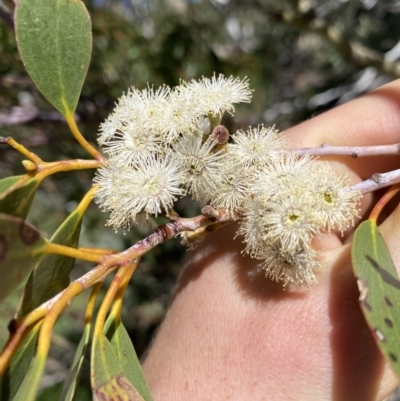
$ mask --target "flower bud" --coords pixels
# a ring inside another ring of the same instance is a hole
[[[37,170],[38,166],[33,162],[29,160],[23,160],[22,163],[24,167],[27,172],[32,172]]]
[[[221,125],[217,125],[213,130],[210,136],[212,138],[210,139],[216,140],[218,145],[223,145],[227,143],[229,139],[229,133],[228,129],[225,126]]]

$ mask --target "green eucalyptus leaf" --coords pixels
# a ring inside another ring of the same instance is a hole
[[[19,0],[16,5],[15,18],[16,37],[21,58],[34,83],[51,104],[65,116],[73,115],[77,105],[90,60],[92,39],[91,34],[91,24],[89,15],[83,3],[79,0]]]
[[[396,373],[400,378],[400,281],[387,247],[374,221],[369,220],[362,223],[355,232],[352,248],[352,258],[353,268],[360,292],[359,302],[365,318],[379,348]]]
[[[0,181],[0,211],[6,214],[23,218],[27,216],[34,197],[39,184],[38,180],[21,175],[5,178]],[[8,401],[13,398],[22,382],[28,369],[35,350],[38,329],[36,328],[29,332],[27,336],[18,348],[9,365],[0,380],[0,400]],[[29,259],[23,270],[27,269],[29,274],[30,270],[34,268],[34,264],[38,261],[36,257],[33,264]],[[4,294],[2,290],[2,284],[0,284],[0,299],[4,299],[11,291]],[[7,269],[5,261],[0,260],[0,272]],[[7,265],[8,267],[12,263],[10,258]],[[16,288],[12,287],[12,291]]]
[[[72,401],[76,391],[79,383],[79,379],[86,351],[90,338],[91,326],[91,322],[86,322],[84,331],[78,346],[76,350],[75,355],[68,374],[63,386],[59,401]]]
[[[42,257],[47,243],[37,230],[20,218],[0,213],[0,301],[6,298],[12,292],[16,289],[24,285],[32,270]]]
[[[37,189],[39,185],[39,181],[35,178],[30,178],[26,176],[13,176],[15,177],[10,177],[0,180],[0,212],[6,214],[19,217],[26,219]]]
[[[103,334],[101,337],[95,336],[92,344],[91,367],[91,382],[93,397],[93,401],[113,401],[117,399],[123,401],[145,401],[142,397],[126,377],[110,342]]]
[[[14,401],[35,401],[38,388],[45,366],[46,360],[46,356],[42,355],[38,355],[37,353],[33,360],[33,363],[29,366],[28,371],[26,375],[13,400]]]
[[[118,316],[116,317],[110,314],[105,324],[105,333],[113,348],[116,356],[118,359],[124,374],[129,381],[135,388],[143,398],[146,401],[152,401],[153,399],[149,389],[140,363],[130,338],[123,324]]]
[[[7,177],[3,179],[0,180],[0,194],[1,194],[7,190],[13,185],[17,182],[23,177],[25,176],[21,175],[19,176],[15,176]]]
[[[40,324],[38,325],[31,330],[21,344],[12,358],[9,365],[4,374],[0,379],[0,400],[5,401],[9,401],[13,399],[19,388],[29,368],[29,366],[34,355],[37,339]]]
[[[19,316],[23,316],[62,291],[70,284],[70,273],[74,266],[75,260],[76,259],[56,254],[51,254],[45,256],[38,264],[31,274],[24,290]],[[74,210],[52,236],[49,242],[72,247],[77,247],[79,239],[81,225],[83,214],[80,210]]]

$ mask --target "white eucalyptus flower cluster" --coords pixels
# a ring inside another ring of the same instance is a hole
[[[284,284],[293,283],[308,286],[316,283],[315,271],[318,267],[317,254],[311,247],[311,241],[323,231],[337,230],[343,233],[353,222],[358,213],[358,207],[361,196],[359,191],[351,190],[350,181],[346,174],[337,174],[327,162],[319,161],[308,156],[298,157],[289,152],[283,152],[271,158],[269,162],[254,172],[253,178],[248,182],[251,198],[247,198],[243,204],[241,211],[242,216],[239,234],[243,235],[246,246],[244,252],[255,258],[263,260],[262,266],[267,274],[274,280],[283,282]]]
[[[164,86],[156,90],[149,88],[142,90],[132,89],[120,99],[114,111],[100,128],[99,142],[108,158],[106,164],[100,168],[95,179],[98,189],[96,194],[97,202],[103,210],[111,212],[108,224],[115,228],[144,223],[150,217],[169,213],[178,198],[188,194],[196,200],[227,212],[240,224],[238,233],[243,236],[245,244],[244,252],[261,261],[268,276],[277,281],[308,286],[316,282],[317,254],[311,247],[312,240],[323,231],[338,230],[343,233],[357,215],[360,193],[351,190],[348,176],[337,175],[329,165],[309,156],[297,157],[286,148],[286,142],[275,129],[261,126],[244,131],[240,130],[229,138],[229,131],[220,122],[224,112],[233,113],[235,103],[250,102],[252,93],[248,86],[248,80],[214,75],[211,79],[203,77],[200,81],[183,82],[175,88]]]

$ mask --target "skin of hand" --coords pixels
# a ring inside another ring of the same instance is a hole
[[[313,245],[321,251],[321,270],[317,275],[318,283],[309,289],[286,288],[265,278],[263,272],[256,269],[258,262],[240,254],[243,245],[240,237],[234,239],[236,227],[228,226],[207,237],[193,254],[189,255],[180,277],[170,307],[145,361],[144,370],[155,401],[259,400],[286,401],[292,400],[309,401],[313,400],[362,401],[382,400],[392,392],[397,384],[397,379],[379,352],[359,308],[357,286],[351,267],[350,249],[351,231],[344,238],[334,234],[325,234]],[[285,132],[293,148],[322,145],[355,146],[400,143],[400,79],[362,97],[309,120]],[[400,156],[384,156],[354,159],[349,157],[328,157],[338,170],[346,169],[355,183],[368,178],[373,174],[400,168]],[[397,269],[400,270],[400,209],[398,206],[381,225],[380,230],[388,246]],[[361,216],[367,216],[376,200],[376,195],[369,194],[363,197]]]

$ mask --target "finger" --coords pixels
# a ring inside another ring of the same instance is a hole
[[[284,132],[290,138],[292,147],[320,146],[323,142],[336,146],[359,146],[392,144],[400,142],[400,79],[399,79],[376,90],[362,97],[309,120]],[[356,160],[349,157],[343,158],[334,158],[346,164],[350,170],[355,171],[360,179],[366,179],[374,173],[392,170],[400,167],[399,157],[393,156],[383,156],[385,157],[361,158]]]

